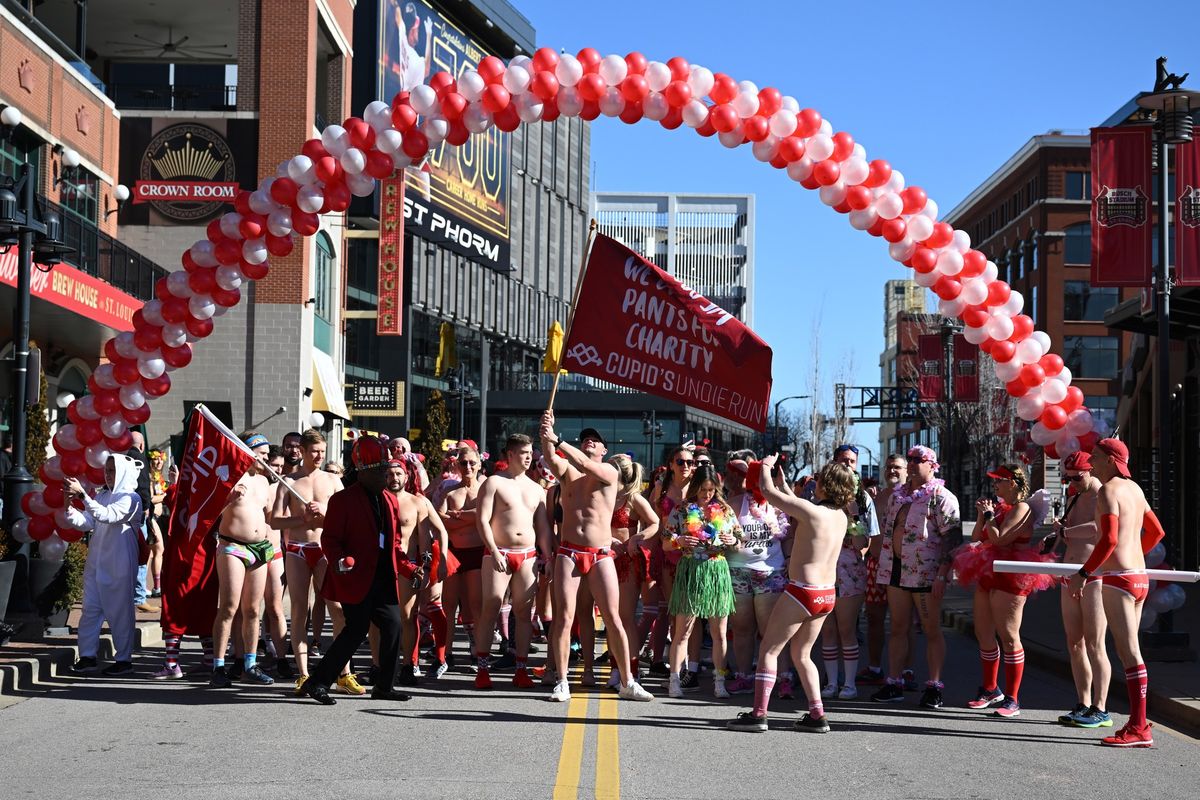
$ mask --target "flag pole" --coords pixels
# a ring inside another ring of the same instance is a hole
[[[569,339],[585,273],[589,254],[598,228],[597,221],[593,218],[590,222],[588,235],[581,256],[578,278],[574,288],[569,315],[565,327],[563,342],[564,349]],[[565,353],[561,353],[558,366],[555,371],[552,387],[548,402],[547,411],[553,410],[562,371],[562,363]]]

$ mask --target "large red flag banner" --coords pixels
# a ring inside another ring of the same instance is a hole
[[[1150,212],[1152,187],[1151,158],[1152,135],[1150,126],[1133,125],[1111,128],[1092,128],[1091,135],[1092,205],[1091,216],[1091,285],[1104,287],[1147,286],[1151,278],[1153,229]]]
[[[592,248],[564,348],[564,369],[694,406],[760,431],[765,430],[771,386],[772,350],[746,325],[677,279],[613,239],[598,233]]]
[[[1200,285],[1200,140],[1193,141],[1175,146],[1177,195],[1175,224],[1176,242],[1175,260],[1177,281],[1179,285],[1190,286]]]
[[[217,581],[215,567],[216,540],[213,529],[233,487],[255,461],[250,451],[203,405],[197,405],[190,418],[168,530],[162,576],[162,624],[164,635],[210,636],[217,603]]]

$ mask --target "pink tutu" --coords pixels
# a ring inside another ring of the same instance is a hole
[[[1020,561],[1044,563],[1051,563],[1056,560],[1052,554],[1042,554],[1027,542],[1004,546],[995,546],[988,543],[969,543],[957,549],[953,556],[953,566],[958,584],[966,588],[979,588],[985,590],[998,590],[1022,596],[1052,588],[1057,585],[1055,577],[1050,575],[1027,573],[995,573],[992,567],[994,560]]]

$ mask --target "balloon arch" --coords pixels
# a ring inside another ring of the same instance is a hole
[[[212,333],[215,320],[240,301],[242,282],[267,277],[269,258],[289,255],[295,234],[312,237],[319,228],[319,214],[346,211],[352,196],[371,196],[377,181],[420,161],[443,142],[457,147],[492,127],[509,133],[521,125],[567,116],[593,120],[603,115],[631,124],[648,119],[671,131],[683,125],[732,149],[749,143],[756,159],[782,171],[847,219],[851,227],[887,241],[889,257],[913,269],[916,282],[938,294],[940,314],[963,320],[966,338],[990,353],[1022,420],[1033,422],[1031,438],[1055,458],[1094,444],[1093,419],[1061,358],[1049,352],[1051,340],[1022,311],[1025,299],[997,277],[997,267],[972,246],[969,235],[938,220],[938,205],[884,160],[868,160],[865,149],[847,132],[836,132],[820,113],[769,87],[763,89],[676,57],[662,64],[637,53],[604,56],[589,47],[572,56],[545,48],[507,63],[491,55],[456,80],[444,71],[388,103],[372,101],[362,116],[327,128],[251,192],[240,192],[233,211],[208,224],[207,236],[181,255],[183,268],[156,282],[154,299],[133,315],[134,331],[121,333],[104,345],[108,361],[89,378],[89,392],[66,409],[70,420],[53,438],[55,453],[39,471],[44,489],[26,495],[21,506],[29,517],[23,539],[76,541],[82,534],[65,525],[63,477],[75,476],[100,485],[108,453],[127,451],[132,442],[129,426],[146,422],[151,415],[147,400],[170,391],[169,372],[189,365],[193,346]]]

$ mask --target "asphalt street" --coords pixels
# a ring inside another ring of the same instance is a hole
[[[1157,724],[1152,750],[1112,750],[1096,744],[1105,731],[1070,729],[1054,723],[1073,695],[1067,682],[1034,669],[1027,670],[1019,719],[1005,720],[962,708],[978,681],[977,646],[951,631],[946,710],[919,710],[914,694],[901,706],[879,706],[866,699],[826,704],[833,731],[826,736],[792,732],[791,723],[806,708],[803,699],[772,702],[772,729],[764,735],[725,731],[724,722],[749,705],[749,696],[716,702],[706,679],[701,693],[670,701],[660,680],[646,681],[657,700],[644,704],[619,701],[609,692],[577,690],[571,704],[549,704],[546,690],[512,691],[505,674],[495,674],[497,690],[477,693],[466,673],[452,673],[436,683],[419,686],[407,704],[341,696],[335,708],[291,698],[283,687],[211,690],[183,682],[161,684],[144,677],[157,666],[157,654],[145,654],[138,662],[139,674],[127,679],[70,679],[0,710],[0,733],[6,748],[0,797],[15,798],[279,798],[713,798],[1001,798],[1005,800],[1089,797],[1192,797],[1200,780],[1200,741]]]

